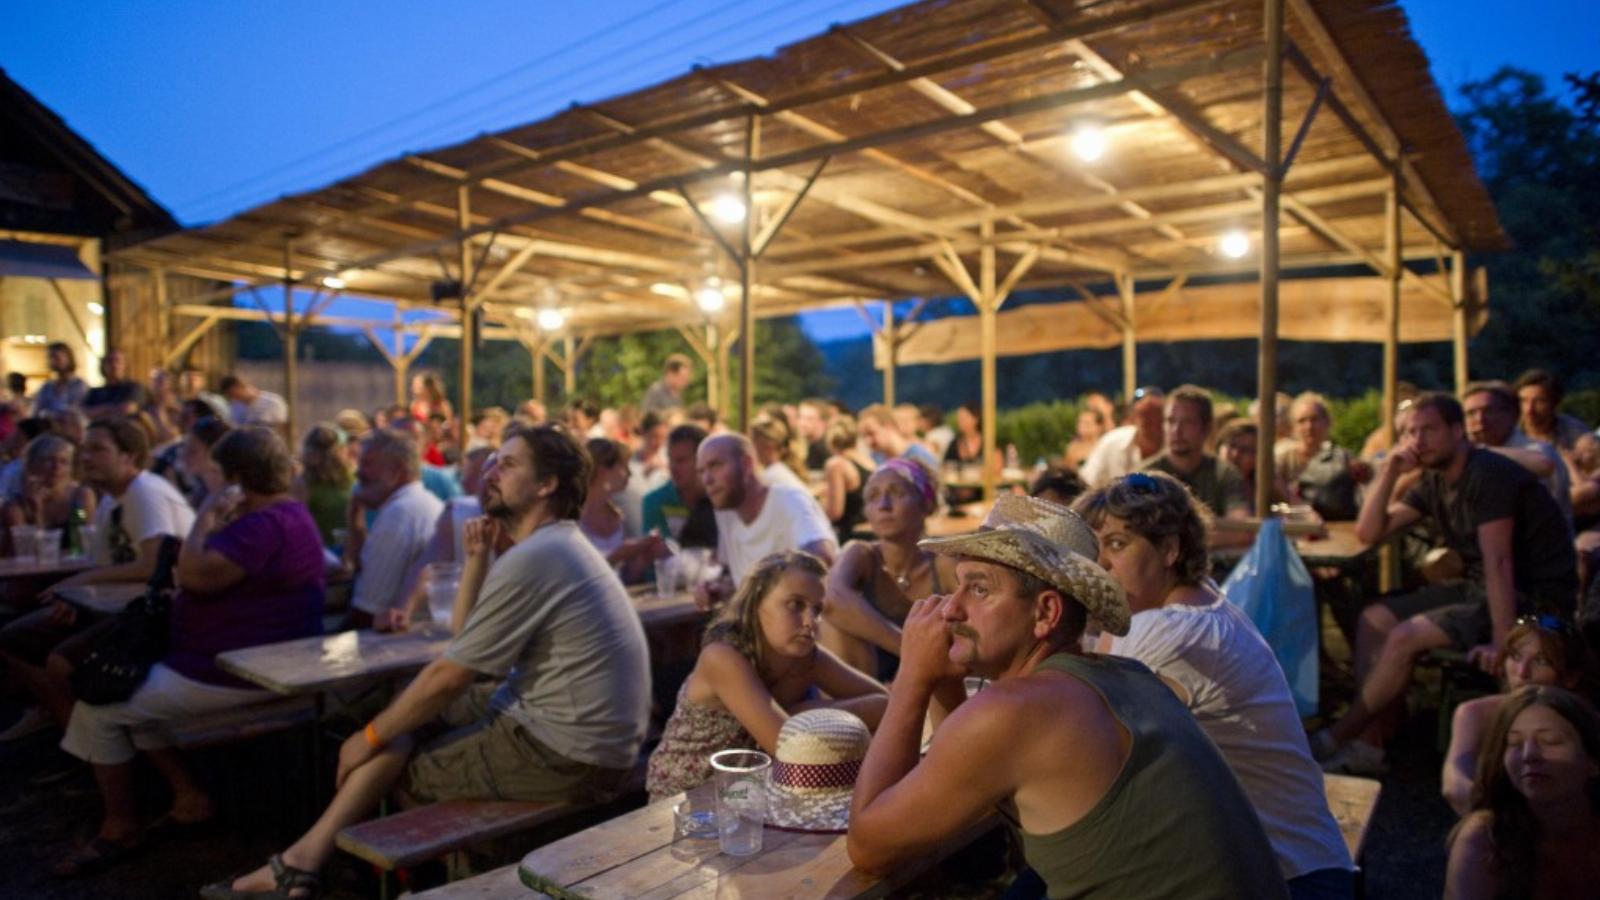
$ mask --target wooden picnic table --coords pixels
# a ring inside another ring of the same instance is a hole
[[[83,558],[63,559],[49,565],[42,565],[32,558],[20,561],[12,557],[0,559],[0,602],[9,605],[23,605],[31,603],[38,594],[61,580],[89,568],[92,564],[90,560]]]
[[[412,673],[441,657],[452,636],[448,629],[431,622],[399,633],[382,633],[371,630],[349,631],[223,652],[216,657],[221,669],[283,695],[296,695],[346,688]],[[696,608],[692,594],[681,593],[669,598],[656,597],[653,593],[631,597],[648,634],[701,620],[706,615]]]
[[[1358,561],[1377,546],[1363,543],[1355,536],[1355,522],[1326,522],[1315,528],[1304,527],[1286,528],[1297,552],[1307,566],[1347,567]],[[1211,551],[1212,558],[1229,564],[1236,562],[1248,552],[1250,546],[1215,548]],[[1234,530],[1244,530],[1248,523],[1239,523],[1228,527]],[[1217,519],[1219,524],[1227,520]]]
[[[113,614],[120,612],[133,600],[145,592],[147,586],[142,582],[106,582],[106,583],[74,585],[57,589],[54,595],[72,604],[98,613]]]
[[[880,878],[856,870],[848,859],[844,834],[800,833],[766,828],[761,852],[740,858],[720,853],[716,839],[675,839],[673,807],[686,796],[680,794],[618,817],[532,851],[522,860],[518,871],[524,885],[558,899],[571,897],[740,898],[784,897],[793,900],[839,900],[880,897],[911,880],[995,825],[989,818],[917,863],[898,866],[891,875]],[[709,784],[693,790],[709,792]]]
[[[279,694],[291,696],[344,688],[415,672],[441,656],[451,637],[448,630],[430,623],[405,632],[383,633],[371,630],[348,631],[222,652],[216,656],[221,669]]]

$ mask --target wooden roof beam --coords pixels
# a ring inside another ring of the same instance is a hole
[[[1335,92],[1329,96],[1330,109],[1334,109],[1340,93],[1351,97],[1378,129],[1377,139],[1390,156],[1386,162],[1399,162],[1401,179],[1431,210],[1440,211],[1439,227],[1428,229],[1437,233],[1453,248],[1461,247],[1460,236],[1410,161],[1405,158],[1403,145],[1398,134],[1383,115],[1378,105],[1348,62],[1337,42],[1308,0],[1287,0],[1288,10],[1308,33],[1314,46],[1330,65],[1330,75],[1335,85]],[[1428,219],[1419,210],[1413,209],[1420,221]],[[1294,61],[1295,48],[1291,42],[1290,61]],[[1314,82],[1319,79],[1308,73],[1307,78]]]

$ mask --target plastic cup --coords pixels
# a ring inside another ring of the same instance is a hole
[[[696,587],[704,580],[706,568],[710,565],[712,557],[711,549],[702,547],[692,547],[683,549],[680,555],[680,565],[684,582],[690,590]]]
[[[719,847],[723,853],[733,856],[747,856],[760,852],[763,844],[763,830],[767,807],[766,785],[772,763],[770,757],[763,752],[746,750],[725,750],[711,755],[710,760],[713,769],[716,794],[715,816],[718,829]]]
[[[654,569],[657,597],[668,598],[674,596],[677,590],[678,576],[680,569],[679,562],[676,557],[665,557],[654,562]]]
[[[450,621],[461,578],[461,568],[459,564],[435,563],[429,565],[425,571],[426,587],[431,618],[437,623],[448,625]]]
[[[87,559],[93,559],[95,552],[97,526],[90,524],[83,524],[78,527],[81,550],[78,558]]]
[[[59,564],[61,559],[61,551],[62,529],[56,528],[38,528],[36,532],[36,557],[39,564],[43,566],[54,566]]]
[[[18,563],[29,564],[34,562],[37,543],[37,527],[29,525],[15,525],[10,527],[10,533],[13,559]]]

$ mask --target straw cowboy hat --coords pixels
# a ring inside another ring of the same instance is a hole
[[[1092,529],[1073,511],[1042,499],[1008,494],[999,496],[979,530],[963,535],[921,540],[918,546],[940,554],[985,560],[1026,572],[1040,578],[1083,605],[1104,630],[1119,636],[1128,634],[1131,612],[1120,584],[1098,565],[1099,545]]]
[[[847,831],[853,786],[872,736],[863,721],[849,712],[829,708],[803,711],[789,718],[779,732],[770,781],[768,820],[773,827],[794,831],[840,833]]]

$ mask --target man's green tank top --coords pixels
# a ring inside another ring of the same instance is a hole
[[[1287,897],[1287,889],[1257,816],[1222,756],[1167,686],[1139,662],[1118,657],[1061,653],[1040,662],[1039,668],[1065,673],[1093,687],[1131,737],[1130,755],[1102,801],[1079,821],[1051,835],[1033,835],[1019,829],[1027,862],[1045,880],[1050,898],[1244,900]]]

